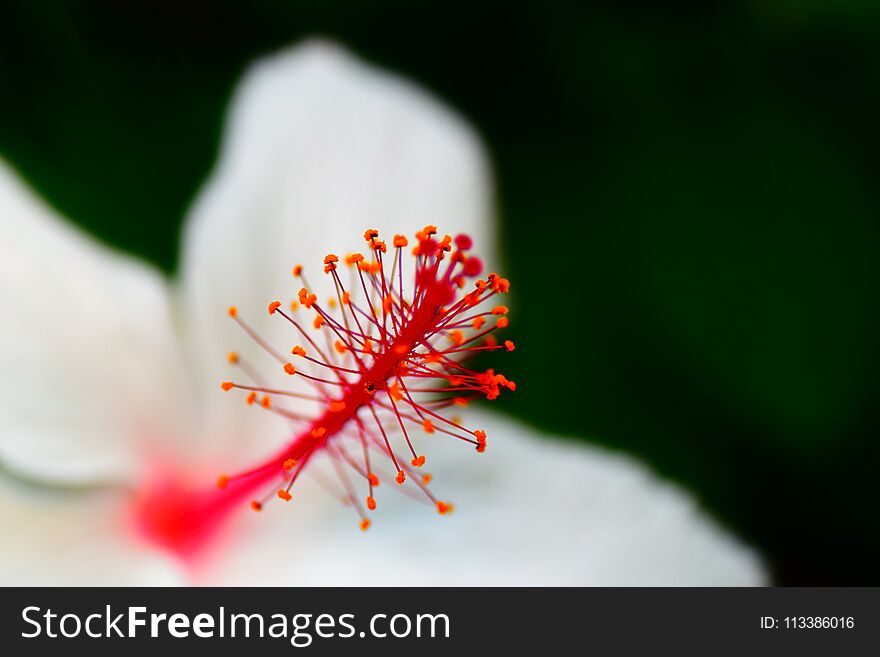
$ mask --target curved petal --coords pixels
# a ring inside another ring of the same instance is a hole
[[[57,586],[62,585],[101,586],[144,586],[179,585],[185,581],[183,574],[173,560],[150,548],[131,534],[121,530],[126,526],[129,505],[124,494],[109,491],[63,492],[40,490],[22,490],[3,482],[0,486],[0,525],[15,528],[5,533],[0,546],[0,586]]]
[[[267,302],[293,300],[302,284],[290,275],[293,265],[303,263],[311,283],[327,284],[317,291],[322,300],[333,289],[321,271],[324,254],[364,250],[363,231],[372,226],[389,238],[395,233],[412,234],[426,224],[437,224],[444,233],[469,232],[480,246],[490,240],[491,192],[486,158],[474,133],[455,115],[410,83],[375,69],[328,42],[310,42],[261,61],[247,73],[233,100],[219,164],[193,208],[185,234],[182,270],[182,292],[193,361],[207,400],[208,435],[215,450],[225,435],[247,450],[250,436],[266,442],[287,432],[273,417],[264,422],[220,394],[218,382],[233,376],[223,358],[233,348],[271,380],[286,381],[278,363],[261,352],[227,316],[230,304],[284,354],[301,339],[283,319],[267,317]]]
[[[185,404],[184,380],[172,327],[166,288],[157,272],[133,260],[110,252],[58,218],[0,160],[0,301],[3,307],[0,340],[0,463],[27,476],[69,482],[117,480],[135,475],[147,455],[156,455],[155,446],[178,435],[181,424],[174,409]]]
[[[684,491],[658,479],[634,459],[595,448],[540,436],[524,426],[486,412],[472,412],[468,423],[486,428],[491,447],[481,455],[434,437],[422,440],[436,482],[431,487],[455,503],[455,512],[444,517],[394,491],[382,490],[372,529],[362,535],[342,507],[329,522],[307,508],[312,490],[296,496],[290,506],[267,510],[285,521],[253,522],[239,539],[239,550],[228,550],[206,575],[209,580],[235,584],[360,585],[764,585],[768,577],[758,556],[710,520]]]

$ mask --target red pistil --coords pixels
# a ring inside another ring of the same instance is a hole
[[[436,238],[437,227],[427,226],[416,234],[414,276],[404,285],[404,249],[410,242],[401,234],[394,237],[392,255],[374,228],[363,233],[373,258],[352,254],[342,260],[331,253],[324,258],[324,272],[329,276],[336,294],[324,308],[303,277],[300,265],[292,271],[303,283],[289,314],[278,300],[268,304],[268,313],[291,325],[293,341],[305,343],[277,350],[257,334],[232,306],[228,313],[287,375],[309,387],[306,391],[267,386],[251,365],[234,352],[227,359],[252,380],[245,383],[225,381],[220,388],[247,391],[245,402],[299,424],[289,444],[266,462],[238,474],[220,476],[214,489],[193,492],[168,484],[154,486],[138,502],[139,525],[151,539],[185,556],[197,551],[231,511],[251,500],[251,508],[258,511],[272,500],[292,501],[291,488],[312,458],[321,453],[330,458],[342,489],[342,499],[358,511],[362,531],[371,526],[365,512],[376,509],[381,464],[403,491],[414,485],[419,495],[442,515],[451,512],[453,506],[436,498],[427,487],[433,476],[414,473],[426,463],[426,456],[416,453],[412,432],[449,436],[471,444],[478,453],[486,450],[486,432],[467,428],[457,419],[445,418],[439,411],[453,404],[462,405],[471,397],[497,398],[503,388],[515,390],[515,384],[493,370],[477,373],[464,365],[466,358],[485,350],[514,350],[511,340],[499,346],[490,332],[508,326],[506,305],[480,311],[478,306],[509,289],[509,282],[494,273],[476,282],[471,292],[461,293],[466,278],[478,277],[483,263],[466,253],[472,243],[468,236]],[[317,405],[317,414],[286,409],[283,399],[303,399]],[[315,313],[313,322],[303,323],[293,317],[300,306]],[[352,271],[348,290],[341,280],[339,265],[344,263]],[[358,494],[349,471],[367,488]],[[316,330],[324,334],[325,350],[311,334]],[[282,356],[283,352],[299,358],[294,365]],[[492,315],[499,316],[492,326],[482,329]]]

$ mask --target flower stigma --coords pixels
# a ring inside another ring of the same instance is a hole
[[[429,460],[414,447],[415,432],[470,445],[479,454],[487,449],[487,434],[483,429],[466,427],[458,417],[447,416],[446,410],[466,405],[472,398],[496,399],[504,389],[514,391],[517,384],[491,369],[476,372],[466,366],[468,359],[484,351],[513,351],[513,341],[498,342],[493,333],[508,326],[508,307],[486,303],[509,291],[509,281],[492,272],[482,279],[483,263],[470,253],[472,239],[465,235],[438,237],[436,227],[428,226],[416,233],[413,247],[406,236],[394,235],[390,247],[373,228],[364,232],[368,255],[353,252],[343,258],[327,253],[322,267],[335,292],[325,305],[319,301],[300,264],[291,271],[301,286],[295,299],[287,305],[275,300],[267,305],[267,313],[290,327],[291,343],[281,351],[261,337],[233,306],[227,314],[273,360],[290,381],[290,387],[270,387],[252,365],[235,352],[227,354],[227,361],[241,375],[220,383],[222,391],[243,393],[243,402],[291,424],[292,437],[285,447],[263,463],[237,473],[220,475],[213,487],[189,492],[172,485],[159,486],[138,498],[139,523],[150,539],[184,556],[194,553],[230,511],[247,505],[260,512],[270,503],[295,503],[296,481],[318,454],[328,457],[340,487],[342,501],[356,510],[359,528],[365,531],[373,524],[369,516],[380,506],[380,483],[413,493],[443,516],[453,511],[453,505],[435,496],[430,487],[432,475],[421,471]],[[306,400],[314,412],[286,406],[292,400]]]

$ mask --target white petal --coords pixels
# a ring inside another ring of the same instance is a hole
[[[264,511],[276,514],[262,527],[249,519],[250,530],[239,539],[241,549],[227,552],[206,576],[223,583],[302,585],[764,585],[768,577],[758,556],[710,520],[684,491],[657,478],[632,458],[595,448],[538,435],[522,425],[484,412],[468,412],[468,425],[485,427],[490,447],[483,455],[435,436],[423,438],[417,451],[428,454],[427,468],[435,475],[434,492],[455,502],[455,512],[444,517],[394,491],[377,488],[379,505],[370,531],[360,534],[351,510],[321,511],[336,518],[321,520],[306,508],[313,491],[295,497],[290,505]]]
[[[0,323],[0,461],[7,467],[34,477],[68,481],[115,479],[132,476],[149,457],[158,455],[154,446],[177,435],[179,425],[174,409],[186,403],[181,397],[182,378],[164,282],[155,271],[131,259],[109,251],[58,218],[0,160],[0,298],[3,319]]]
[[[230,349],[237,350],[275,383],[289,384],[278,363],[262,354],[225,314],[231,304],[284,354],[302,338],[278,316],[269,319],[266,308],[271,300],[292,301],[301,285],[290,273],[294,264],[303,263],[311,283],[320,282],[322,302],[331,290],[321,268],[324,255],[366,250],[362,235],[366,228],[377,228],[388,240],[396,233],[412,234],[426,224],[436,224],[444,233],[469,232],[490,262],[492,207],[487,161],[476,135],[460,119],[422,91],[403,80],[370,67],[333,44],[312,42],[258,62],[244,77],[232,104],[219,164],[193,208],[185,234],[182,273],[184,311],[191,320],[189,338],[196,370],[204,375],[199,388],[207,392],[210,444],[217,449],[224,434],[246,449],[250,437],[263,441],[285,435],[287,430],[272,417],[263,423],[218,390],[219,382],[233,376],[223,359]]]
[[[130,508],[124,495],[118,492],[61,492],[25,490],[3,483],[0,487],[0,524],[7,528],[0,546],[0,586],[101,586],[144,586],[177,585],[184,583],[184,576],[174,561],[144,544],[129,527],[126,512]]]

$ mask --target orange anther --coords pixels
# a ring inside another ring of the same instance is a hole
[[[420,467],[425,464],[426,459],[424,455],[413,458],[411,462],[414,467]]]
[[[307,308],[311,308],[312,305],[316,302],[317,298],[315,294],[310,294],[307,288],[304,287],[299,291],[298,296],[299,302]]]
[[[237,307],[235,306],[230,306],[228,309],[228,315],[233,318],[237,316]]]
[[[468,406],[468,401],[466,398],[460,397],[455,397],[452,402],[456,405],[464,407]]]
[[[334,343],[334,348],[338,353],[343,354],[348,350],[347,346],[340,340],[336,340]]]
[[[297,372],[296,371],[295,367],[289,362],[284,364],[283,368],[285,372],[289,375],[293,375]]]
[[[513,351],[515,348],[515,344],[510,340],[505,340],[504,345],[507,351]]]
[[[329,307],[334,310],[337,306],[337,303],[336,298],[332,297],[330,297],[327,302]]]
[[[409,352],[411,348],[409,344],[396,344],[393,349],[394,353],[399,356],[403,356]]]
[[[475,330],[479,330],[485,323],[485,318],[481,316],[474,318],[472,325]]]
[[[375,510],[376,506],[376,502],[374,498],[372,496],[368,496],[366,499],[366,504],[368,509],[372,511],[373,510]]]
[[[452,330],[449,335],[450,340],[457,346],[462,344],[464,341],[464,333],[460,330]]]
[[[229,477],[225,475],[221,475],[217,477],[216,485],[218,489],[224,489],[228,485],[229,481]]]
[[[343,411],[347,404],[343,401],[331,401],[329,405],[329,411],[336,413]]]
[[[496,325],[496,327],[501,329],[506,328],[509,324],[509,319],[506,317],[501,317],[497,320]]]
[[[364,256],[359,253],[355,253],[347,255],[345,260],[346,264],[350,266],[357,264],[364,260]]]
[[[432,434],[435,430],[432,422],[428,419],[424,419],[422,425],[423,423],[423,429],[425,433]]]
[[[493,335],[487,335],[484,341],[487,346],[493,347],[497,345],[497,338]]]
[[[364,518],[360,523],[360,527],[361,531],[365,531],[369,529],[371,522],[369,519]]]
[[[501,305],[494,307],[491,312],[495,315],[506,315],[509,311],[508,307]]]
[[[266,396],[264,396],[260,402],[262,407],[267,409],[271,407],[271,402],[270,397]]]
[[[375,229],[367,229],[364,233],[364,237],[365,241],[370,242],[375,239],[379,237],[379,232]]]
[[[281,306],[281,302],[279,301],[272,301],[268,306],[268,312],[270,315],[274,314],[277,309]]]
[[[392,399],[396,401],[402,400],[403,396],[400,389],[400,386],[396,382],[388,386],[388,392]]]
[[[351,302],[351,296],[350,292],[346,291],[342,294],[342,303],[348,306]]]
[[[227,360],[230,364],[234,364],[238,363],[239,359],[239,357],[237,353],[233,351],[230,351],[227,356]]]
[[[437,233],[437,227],[433,225],[426,225],[421,232],[429,237]]]
[[[327,430],[323,427],[317,427],[310,432],[312,437],[316,438],[320,438],[325,435],[326,431]]]
[[[302,265],[298,264],[293,267],[292,271],[292,275],[295,277],[299,277],[301,275],[302,271]]]
[[[246,399],[246,404],[251,405],[256,401],[257,397],[257,393],[252,391],[248,395]]]
[[[231,382],[227,381],[222,383],[221,382],[221,387],[224,391],[228,391],[234,387],[235,387],[235,384]]]
[[[296,301],[291,301],[290,306],[290,310],[293,312],[297,312],[299,307],[299,303]]]
[[[394,236],[393,245],[396,247],[406,247],[408,244],[408,239],[403,235],[398,234]]]
[[[393,306],[393,298],[389,295],[385,295],[383,299],[382,306],[384,314],[390,314]]]
[[[306,352],[302,346],[298,345],[292,348],[291,353],[298,356],[304,357],[306,356]]]
[[[371,485],[375,487],[375,486],[379,486],[380,483],[378,478],[374,473],[370,472],[369,474],[368,472],[368,480],[370,484]]]
[[[433,478],[431,474],[427,473],[425,474],[424,474],[422,478],[422,482],[425,484],[429,484],[432,480]]]
[[[338,262],[339,258],[334,254],[329,254],[325,256],[324,260],[324,264],[330,264]]]
[[[313,323],[313,327],[316,329],[320,329],[323,325],[325,320],[324,319],[323,315],[318,314],[314,319]]]
[[[476,451],[481,453],[485,451],[486,447],[486,435],[485,431],[481,430],[473,431],[474,435],[477,439],[478,445],[477,443]]]
[[[402,470],[398,470],[397,474],[395,479],[397,483],[401,485],[405,482],[406,478],[405,474]]]
[[[283,463],[283,468],[288,471],[294,468],[297,464],[297,463],[296,459],[291,458],[287,458]]]
[[[453,512],[453,506],[442,501],[438,500],[437,503],[437,509],[439,514],[444,515]]]
[[[369,274],[373,274],[378,273],[380,268],[378,262],[372,263],[364,261],[360,261],[358,264],[358,268],[359,270]]]
[[[372,342],[371,340],[367,339],[364,340],[363,348],[363,352],[367,354],[371,354],[373,353]]]
[[[292,497],[290,493],[287,491],[283,489],[279,489],[277,492],[277,496],[281,499],[285,501],[290,501]]]
[[[250,504],[251,509],[258,512],[262,510],[262,505],[259,501],[253,500]]]

